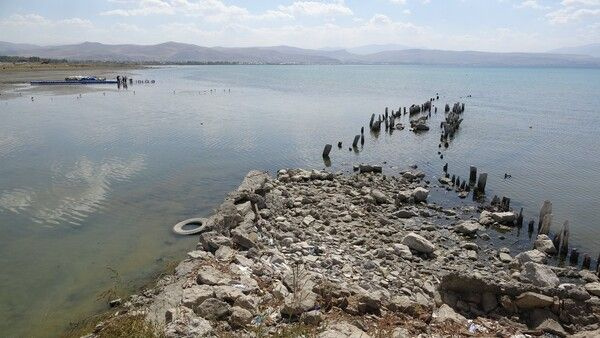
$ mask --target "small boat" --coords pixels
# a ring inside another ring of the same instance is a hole
[[[108,80],[102,77],[88,76],[67,76],[64,81],[56,80],[58,81],[31,81],[30,84],[33,85],[66,85],[87,84],[118,84],[118,80]]]

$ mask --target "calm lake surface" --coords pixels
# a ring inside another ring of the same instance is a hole
[[[172,261],[183,259],[198,239],[178,237],[171,233],[171,226],[182,219],[208,215],[251,169],[274,171],[285,167],[325,168],[321,154],[324,144],[344,141],[343,150],[332,149],[330,170],[351,171],[354,163],[384,163],[385,173],[394,174],[414,163],[427,172],[430,180],[435,181],[447,161],[450,172],[466,178],[471,164],[488,173],[488,195],[510,196],[514,207],[524,206],[526,220],[536,216],[544,199],[553,200],[555,231],[565,219],[571,222],[571,242],[597,258],[600,240],[600,69],[473,68],[418,66],[193,66],[156,68],[132,71],[134,79],[155,79],[155,85],[135,85],[119,91],[109,86],[103,91],[64,95],[53,92],[24,92],[23,97],[0,101],[0,300],[0,330],[3,336],[56,336],[70,323],[107,307],[101,293],[111,289],[130,290],[148,281]],[[431,132],[415,135],[407,129],[377,136],[366,134],[365,146],[358,154],[347,150],[361,126],[368,126],[369,115],[424,101],[439,92],[438,113],[432,115]],[[443,106],[457,101],[465,102],[464,122],[442,161],[437,154]],[[528,237],[510,234],[530,247]],[[504,173],[510,173],[513,178],[505,180]],[[454,192],[446,197],[456,201]]]

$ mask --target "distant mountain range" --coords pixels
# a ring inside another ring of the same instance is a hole
[[[175,63],[196,62],[200,63],[223,62],[249,64],[405,64],[499,66],[541,66],[600,67],[600,58],[591,56],[559,53],[499,53],[468,51],[451,51],[427,49],[405,49],[399,45],[373,45],[348,49],[327,49],[321,50],[305,49],[286,46],[234,48],[224,47],[206,47],[190,44],[169,42],[153,45],[137,45],[133,44],[111,45],[93,42],[85,42],[80,44],[53,46],[41,46],[0,42],[0,55],[19,56],[34,56],[46,58],[86,61],[148,62]]]
[[[600,57],[600,43],[594,43],[596,44],[591,44],[580,46],[572,47],[568,47],[557,49],[550,51],[550,53],[574,54],[585,55],[596,57]]]

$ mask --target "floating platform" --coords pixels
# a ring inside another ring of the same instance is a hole
[[[106,80],[102,81],[96,80],[82,80],[78,81],[31,81],[30,84],[33,85],[78,85],[99,84],[118,84],[118,81],[114,80]]]

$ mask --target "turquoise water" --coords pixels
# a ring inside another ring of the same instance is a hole
[[[450,172],[467,178],[469,164],[489,173],[488,195],[509,196],[515,206],[524,206],[526,218],[535,217],[544,199],[553,200],[555,228],[567,218],[571,224],[571,242],[596,257],[599,249],[600,187],[600,69],[478,68],[415,66],[191,66],[134,70],[133,79],[156,79],[155,85],[134,85],[125,91],[110,87],[103,91],[83,93],[81,97],[53,92],[27,92],[21,97],[0,102],[0,290],[0,332],[8,336],[54,336],[73,321],[107,307],[105,301],[96,299],[101,293],[115,286],[109,268],[119,272],[119,289],[136,288],[171,261],[180,259],[194,246],[196,239],[172,236],[171,225],[185,218],[207,215],[250,169],[276,170],[287,167],[325,168],[321,155],[324,144],[333,143],[331,170],[351,171],[352,163],[385,163],[385,172],[392,174],[415,163],[434,179],[448,161]],[[361,152],[348,151],[348,146],[373,114],[424,101],[439,92],[438,113],[432,115],[431,132],[416,135],[406,130],[367,136]],[[460,100],[467,105],[461,129],[442,159],[437,156],[442,105]],[[511,173],[512,179],[503,180],[504,173]],[[343,140],[342,151],[334,145]]]

